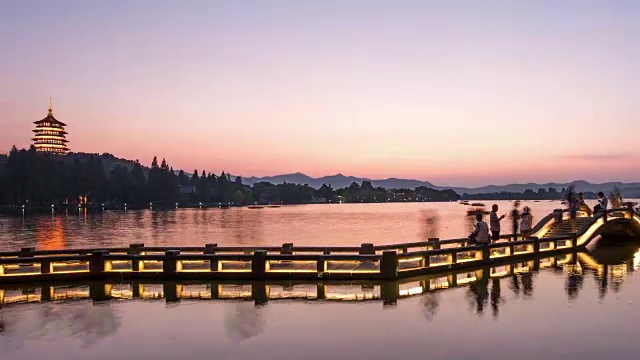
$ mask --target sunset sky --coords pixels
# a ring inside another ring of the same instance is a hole
[[[49,96],[53,98],[55,117],[67,123],[71,150],[81,152],[105,152],[149,164],[153,156],[165,157],[174,168],[259,176],[298,172],[318,177],[337,173],[372,178],[400,177],[427,180],[439,185],[471,186],[517,182],[640,180],[640,1],[372,1],[265,1],[232,0],[228,1],[55,1],[1,0],[0,9],[0,152],[7,152],[11,146],[29,147],[33,122],[46,116]]]

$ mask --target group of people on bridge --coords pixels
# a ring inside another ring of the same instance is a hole
[[[602,212],[606,212],[610,205],[614,208],[620,208],[624,207],[624,203],[620,194],[618,191],[613,192],[608,199],[603,192],[598,192],[597,197],[597,203],[592,209],[585,203],[584,193],[576,193],[571,186],[566,194],[565,202],[568,207],[569,216],[574,233],[576,230],[576,219],[579,211],[590,217]],[[482,211],[476,212],[476,224],[473,231],[469,236],[469,244],[486,244],[500,239],[501,229],[501,222],[506,216],[506,214],[498,215],[499,206],[493,203],[492,210],[489,215],[489,225],[483,219],[483,215]],[[510,216],[512,224],[513,233],[513,240],[530,238],[533,225],[533,218],[531,210],[528,206],[524,206],[522,213],[519,211],[520,201],[515,201]],[[640,208],[635,210],[640,213]]]
[[[489,215],[489,225],[484,221],[482,212],[476,213],[476,224],[474,230],[469,237],[469,244],[487,244],[491,241],[496,241],[500,239],[501,229],[501,221],[506,218],[506,214],[498,215],[499,208],[498,204],[493,204],[492,209]],[[515,201],[513,209],[511,211],[511,216],[514,240],[518,240],[518,233],[524,239],[531,235],[533,218],[531,210],[528,206],[524,206],[521,214],[519,209],[520,201]]]

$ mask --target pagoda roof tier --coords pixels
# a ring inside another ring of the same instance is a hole
[[[58,133],[56,134],[65,135],[69,134],[65,131],[61,129],[55,128],[57,130],[44,130],[41,128],[37,128],[31,131],[37,133],[38,133],[46,131],[52,131]]]
[[[37,121],[34,122],[34,124],[39,124],[47,122],[55,123],[60,125],[63,126],[67,126],[66,124],[56,119],[55,118],[50,112],[44,119]]]
[[[63,138],[32,138],[31,140],[35,142],[46,140],[54,140],[62,142],[67,143],[70,141]]]

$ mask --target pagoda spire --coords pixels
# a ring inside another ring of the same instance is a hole
[[[51,115],[53,115],[52,110],[53,112],[52,107],[52,101],[50,96],[49,103],[48,114]]]

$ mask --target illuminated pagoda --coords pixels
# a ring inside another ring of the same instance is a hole
[[[33,131],[36,134],[32,140],[36,151],[62,155],[66,154],[69,150],[67,146],[68,141],[64,136],[68,133],[63,130],[66,124],[54,118],[52,108],[52,103],[50,98],[48,114],[43,120],[35,121],[36,127]]]

